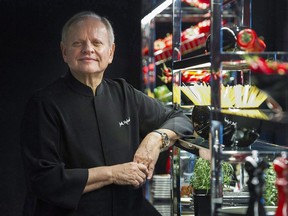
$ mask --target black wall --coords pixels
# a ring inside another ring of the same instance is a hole
[[[20,122],[26,101],[34,90],[51,82],[57,78],[66,70],[66,66],[62,60],[60,49],[60,39],[61,29],[67,19],[75,13],[84,10],[92,10],[110,19],[114,27],[116,39],[116,51],[114,61],[106,72],[106,76],[111,77],[123,77],[137,88],[140,88],[140,75],[141,31],[140,27],[141,11],[141,2],[136,0],[115,1],[101,0],[8,0],[0,0],[0,121],[0,215],[10,216],[16,216],[21,215],[21,211],[25,194],[25,188],[22,163],[20,155],[19,136],[19,130]]]
[[[288,8],[288,0],[278,0],[274,1],[266,0],[252,0],[252,26],[256,31],[258,35],[263,37],[266,43],[267,47],[267,51],[288,51],[288,12],[287,14]]]

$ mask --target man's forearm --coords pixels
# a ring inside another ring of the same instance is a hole
[[[86,193],[94,190],[99,189],[105,186],[113,183],[111,169],[110,171],[109,167],[94,167],[96,168],[92,168],[88,169],[88,177],[86,185],[84,189],[83,193]]]

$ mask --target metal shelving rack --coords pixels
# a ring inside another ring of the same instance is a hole
[[[207,15],[208,11],[190,7],[187,6],[185,9],[181,8],[181,1],[169,0],[165,0],[141,20],[142,40],[142,49],[147,45],[149,50],[147,56],[142,56],[142,65],[147,66],[150,64],[156,65],[154,56],[154,52],[153,43],[156,39],[156,24],[158,24],[170,22],[173,27],[173,41],[172,64],[175,59],[180,60],[179,55],[178,56],[181,44],[180,45],[181,32],[175,29],[181,29],[182,25],[181,26],[182,22],[192,23],[196,23],[204,19]],[[180,203],[180,191],[171,189],[172,198],[171,205],[171,209],[177,208],[177,212],[181,212],[181,207],[176,203]],[[149,82],[148,85],[144,86],[144,90],[148,89],[152,91],[156,86],[156,82]],[[178,178],[172,178],[172,184],[177,185],[178,190],[180,186],[180,179]],[[176,162],[178,167],[172,166],[172,168],[178,173],[177,176],[179,177],[179,157]],[[176,18],[174,11],[175,8],[179,8],[181,15]],[[154,71],[149,71],[152,77],[157,74],[154,67]],[[173,210],[171,210],[171,215],[174,215]],[[173,154],[171,151],[171,155]]]
[[[176,18],[172,15],[174,8],[175,1],[171,0],[163,0],[163,2],[156,7],[148,14],[141,20],[142,42],[142,49],[148,48],[148,55],[142,55],[142,66],[154,65],[155,66],[160,64],[166,61],[173,59],[175,60],[175,53],[172,53],[172,58],[168,59],[164,59],[159,61],[155,61],[154,42],[157,38],[156,31],[159,26],[164,23],[171,23],[171,26],[178,25],[180,29],[182,22],[191,23],[196,23],[200,21],[205,17],[208,16],[208,11],[202,10],[188,6],[184,8],[181,8],[181,0],[177,3],[181,9],[182,16],[181,17],[181,21],[175,23]],[[145,85],[144,83],[143,90],[149,89],[152,91],[156,86],[156,80],[150,81]],[[154,66],[154,70],[150,69],[147,76],[156,77],[156,71]],[[179,41],[177,45],[180,48],[180,32],[177,31],[176,34],[177,36],[179,33],[179,37],[175,41]],[[174,34],[175,32],[170,32]]]
[[[173,98],[174,108],[177,109],[181,107],[180,84],[181,86],[181,69],[188,68],[206,68],[210,69],[212,76],[222,70],[232,68],[242,69],[249,68],[245,64],[238,66],[230,62],[243,60],[244,52],[223,52],[221,45],[222,43],[221,23],[222,19],[223,5],[232,3],[237,1],[241,6],[241,16],[238,21],[238,26],[251,27],[251,10],[252,0],[211,0],[211,49],[210,53],[205,54],[186,59],[181,59],[181,53],[179,53],[181,25],[181,0],[173,0],[173,65],[173,89]],[[222,174],[221,160],[243,160],[244,155],[250,155],[253,149],[257,150],[266,157],[270,157],[270,161],[283,151],[288,151],[287,146],[278,146],[277,144],[269,143],[260,140],[256,142],[249,148],[237,149],[223,149],[221,145],[222,135],[222,126],[221,118],[223,114],[221,110],[221,95],[220,93],[221,79],[210,79],[211,91],[211,103],[212,111],[210,117],[211,130],[210,131],[210,141],[198,142],[195,140],[180,140],[180,147],[188,151],[196,146],[200,148],[210,148],[212,156],[211,191],[211,204],[212,216],[217,215],[217,209],[221,208],[223,199],[222,195],[221,172]],[[174,178],[173,183],[173,211],[174,215],[181,215],[181,204],[179,194],[179,174],[177,170],[177,166],[174,166],[173,175]],[[282,124],[288,133],[288,122],[287,113],[277,114],[269,111],[268,119],[258,119],[258,121],[264,121],[270,124]],[[254,53],[250,54],[272,59],[282,59],[288,60],[288,53],[284,52],[264,52],[262,53]],[[233,112],[232,116],[237,115]],[[235,155],[242,156],[237,158]]]

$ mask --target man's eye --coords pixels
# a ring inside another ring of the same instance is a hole
[[[101,42],[97,41],[92,43],[94,44],[93,45],[98,47],[99,46],[101,45]]]
[[[76,47],[81,46],[81,43],[77,41],[75,43],[74,41],[72,45]]]

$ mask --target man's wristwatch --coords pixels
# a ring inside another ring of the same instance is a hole
[[[161,150],[166,149],[168,146],[169,148],[170,142],[170,140],[167,134],[167,133],[156,130],[152,131],[155,132],[161,135],[162,139],[162,143]]]

